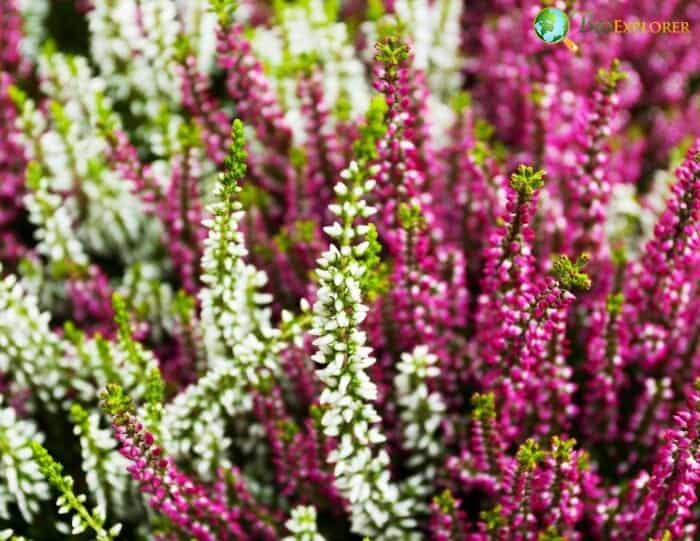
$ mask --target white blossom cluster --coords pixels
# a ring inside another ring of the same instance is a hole
[[[0,541],[29,541],[26,537],[14,535],[14,532],[10,529],[6,529],[1,531],[0,532]]]
[[[165,279],[165,270],[162,265],[146,260],[135,262],[126,269],[119,288],[120,295],[129,299],[129,304],[138,314],[139,320],[148,322],[151,335],[157,339],[165,331],[171,331],[175,325],[175,319],[173,313],[172,305],[175,295],[172,287]]]
[[[668,170],[656,170],[651,191],[643,196],[639,196],[635,184],[617,183],[612,186],[610,199],[606,211],[605,229],[607,238],[616,243],[622,242],[630,255],[634,257],[638,256],[646,242],[652,237],[654,225],[665,208],[670,192],[670,188],[675,179],[672,171],[678,164],[672,162]]]
[[[46,116],[39,112],[32,101],[25,97],[21,102],[21,114],[18,120],[18,127],[21,131],[20,140],[28,156],[37,162],[44,177],[38,194],[30,194],[27,203],[35,223],[39,228],[38,235],[48,237],[44,242],[45,254],[55,258],[74,257],[68,260],[82,266],[84,257],[77,257],[78,243],[97,253],[114,252],[130,257],[133,253],[132,247],[157,245],[156,241],[143,243],[145,217],[141,204],[130,192],[130,185],[105,165],[104,158],[107,143],[97,130],[99,106],[108,107],[110,103],[101,96],[105,86],[100,79],[93,77],[86,59],[47,51],[40,56],[39,63],[43,91],[53,98]],[[68,239],[69,229],[75,229],[75,234],[70,242],[72,251],[60,255],[54,240]],[[73,189],[75,194],[57,196]],[[34,201],[39,196],[44,202]],[[50,208],[55,210],[52,218]],[[157,239],[153,231],[151,238]]]
[[[163,440],[168,451],[173,456],[191,458],[192,464],[199,476],[204,479],[212,479],[218,467],[229,469],[232,465],[229,455],[232,440],[228,435],[228,421],[252,410],[252,396],[244,390],[239,379],[240,373],[232,361],[230,366],[211,369],[195,383],[179,394],[165,408],[162,423]]]
[[[304,136],[303,129],[304,123],[297,94],[298,74],[285,69],[291,57],[292,61],[306,55],[314,57],[323,67],[323,85],[326,103],[332,111],[341,95],[341,88],[347,93],[346,98],[353,114],[363,114],[369,104],[371,93],[366,77],[365,67],[356,54],[346,24],[331,18],[327,3],[317,0],[310,0],[309,2],[290,4],[279,9],[280,24],[270,28],[257,28],[252,40],[253,51],[268,66],[281,101],[285,106],[287,121],[293,129],[297,144],[303,142]]]
[[[180,95],[174,68],[175,46],[180,29],[177,5],[173,0],[150,0],[146,3],[135,0],[93,0],[93,7],[87,14],[90,36],[91,56],[99,62],[100,73],[108,83],[118,99],[135,98],[133,103],[139,114],[145,112],[143,108],[150,108],[149,116],[159,114],[157,108],[163,99],[174,100]]]
[[[103,514],[109,509],[115,510],[120,516],[124,516],[132,506],[127,499],[130,495],[130,485],[127,467],[129,463],[123,456],[116,451],[117,444],[113,437],[109,428],[100,428],[100,415],[95,411],[85,415],[84,419],[74,419],[74,434],[79,437],[82,461],[82,468],[86,475],[86,481],[91,495],[95,497],[97,505]]]
[[[188,35],[190,44],[197,59],[197,66],[200,71],[206,73],[212,70],[215,62],[217,18],[208,0],[181,0],[179,4],[184,32]]]
[[[65,398],[68,387],[68,373],[61,340],[49,328],[50,314],[40,311],[35,296],[26,294],[15,275],[11,274],[0,280],[0,372],[10,375],[13,388],[17,391],[32,390],[32,399],[53,410]]]
[[[143,119],[140,130],[151,150],[159,157],[165,157],[180,148],[176,135],[182,120],[178,114],[173,114],[180,102],[180,83],[176,71],[176,43],[182,29],[176,0],[150,0],[146,3],[135,0],[94,0],[92,9],[87,14],[90,36],[91,55],[97,62],[101,75],[107,82],[111,95],[120,100],[128,100],[131,112]],[[202,4],[207,5],[206,0],[198,0]]]
[[[362,278],[366,271],[362,256],[368,247],[368,242],[362,240],[368,229],[366,225],[356,225],[355,220],[369,218],[375,211],[361,197],[374,186],[374,181],[366,178],[354,161],[341,175],[347,184],[341,182],[334,187],[340,201],[330,208],[340,219],[324,230],[334,240],[328,250],[319,258],[316,271],[319,281],[318,296],[313,308],[312,334],[317,336],[313,344],[318,348],[312,359],[321,366],[316,372],[324,387],[320,399],[323,415],[321,421],[325,435],[337,439],[337,447],[328,455],[328,461],[333,464],[337,487],[349,502],[353,533],[372,536],[375,541],[420,539],[420,535],[410,530],[416,525],[411,515],[415,504],[412,499],[402,497],[396,484],[390,480],[389,458],[385,450],[376,447],[386,441],[378,426],[380,418],[372,403],[377,397],[377,389],[365,370],[375,362],[364,331],[359,327],[369,311],[362,298]]]
[[[260,377],[277,369],[277,363],[275,359],[276,347],[271,351],[266,351],[279,335],[279,331],[272,326],[269,304],[272,300],[272,296],[261,291],[267,281],[267,275],[244,260],[247,255],[243,235],[238,226],[243,214],[242,206],[239,201],[216,201],[207,209],[211,217],[205,220],[204,225],[209,231],[202,260],[202,281],[205,285],[199,294],[204,332],[204,339],[210,367],[228,365],[233,357],[240,364],[243,376],[253,384],[258,383]],[[221,189],[217,188],[217,198],[222,194]]]
[[[40,45],[44,40],[46,32],[45,19],[49,11],[50,5],[49,0],[18,0],[17,4],[22,20],[22,38],[20,44],[20,49],[23,57],[34,60],[39,53]]]
[[[196,469],[203,478],[211,478],[217,467],[229,467],[228,452],[233,440],[225,436],[228,424],[252,411],[251,389],[279,373],[278,355],[282,348],[279,329],[272,327],[269,304],[272,300],[270,295],[261,291],[267,280],[266,274],[244,260],[247,253],[243,236],[238,226],[243,214],[240,202],[224,198],[224,190],[219,186],[216,192],[217,201],[208,208],[211,217],[203,222],[209,231],[202,260],[202,281],[205,285],[200,292],[201,310],[201,322],[209,372],[175,398],[166,408],[163,420],[163,428],[169,450],[177,456],[191,456]],[[248,430],[248,441],[236,442],[244,446],[252,444],[250,438],[256,430]]]
[[[403,448],[410,453],[406,465],[417,472],[406,482],[413,492],[422,496],[430,494],[436,468],[436,460],[443,453],[438,432],[446,410],[446,406],[439,392],[430,392],[427,381],[439,375],[438,358],[428,350],[427,346],[418,346],[410,353],[403,353],[397,367],[398,372],[394,381],[402,426]]]
[[[0,519],[10,519],[10,507],[16,505],[25,520],[30,521],[39,511],[41,501],[49,498],[49,489],[36,463],[32,459],[32,451],[28,444],[32,440],[43,440],[43,435],[37,432],[35,424],[28,420],[18,419],[15,410],[11,407],[4,407],[0,402]],[[10,539],[11,533],[5,538],[0,534],[1,539]]]
[[[291,535],[286,537],[281,541],[324,541],[324,537],[318,533],[316,521],[317,516],[316,509],[312,506],[298,506],[291,511],[290,518],[285,524]]]
[[[100,390],[110,383],[117,383],[129,392],[136,399],[143,397],[146,389],[146,375],[157,366],[157,361],[151,352],[143,348],[139,343],[135,344],[140,358],[137,362],[133,362],[126,353],[124,345],[117,342],[97,337],[87,338],[80,333],[69,343],[65,339],[61,345],[65,351],[65,359],[69,360],[72,367],[71,376],[71,386],[76,390],[81,401],[85,403],[89,403],[97,399]]]
[[[30,222],[36,226],[34,235],[37,241],[37,251],[48,259],[50,263],[57,264],[68,262],[83,267],[87,266],[88,258],[80,241],[75,234],[69,210],[60,196],[49,191],[49,183],[42,171],[37,170],[38,175],[37,184],[24,198],[24,203],[29,215]]]
[[[414,66],[425,71],[432,91],[439,96],[445,97],[453,94],[461,88],[461,64],[459,52],[460,40],[459,22],[464,3],[457,0],[397,0],[395,4],[396,14],[413,38]]]

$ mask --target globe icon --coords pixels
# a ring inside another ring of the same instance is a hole
[[[534,26],[535,32],[540,39],[547,43],[553,44],[562,41],[567,35],[569,28],[569,20],[567,16],[562,10],[553,7],[549,7],[541,10],[534,19]]]

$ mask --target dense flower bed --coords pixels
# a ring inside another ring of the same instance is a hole
[[[565,3],[579,52],[540,41],[531,26],[542,4],[507,0],[278,0],[1,0],[0,19],[0,539],[335,541],[697,540],[700,435],[700,30],[698,2],[580,0]],[[688,33],[582,31],[579,18],[687,21]]]

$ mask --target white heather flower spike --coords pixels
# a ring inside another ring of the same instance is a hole
[[[0,399],[0,518],[7,520],[11,518],[9,510],[9,505],[16,505],[24,519],[30,523],[39,510],[41,501],[49,498],[49,487],[35,462],[32,459],[32,452],[28,442],[32,440],[43,441],[43,435],[37,432],[36,426],[32,421],[20,420],[12,407],[4,407]],[[4,538],[0,532],[0,539],[12,539],[12,532]]]
[[[35,60],[38,55],[41,44],[44,40],[46,33],[46,28],[45,21],[50,9],[50,4],[49,0],[18,0],[17,4],[22,20],[22,38],[20,44],[20,49],[23,56],[29,59]]]
[[[431,354],[426,346],[416,346],[412,353],[403,353],[397,367],[398,373],[394,381],[402,426],[403,448],[410,453],[406,466],[415,470],[415,474],[406,481],[407,488],[417,495],[426,496],[433,492],[432,482],[436,471],[436,463],[443,451],[440,437],[438,433],[446,408],[443,398],[439,393],[429,391],[427,381],[438,376],[440,371],[437,365],[437,356]]]
[[[100,73],[109,83],[118,98],[132,97],[131,104],[135,113],[154,118],[159,112],[161,104],[169,105],[179,100],[179,84],[175,72],[175,48],[177,37],[181,30],[175,0],[150,0],[144,3],[133,0],[92,0],[93,7],[87,15],[91,36],[90,44],[92,57],[99,60]]]
[[[318,533],[316,521],[317,514],[315,508],[311,506],[298,506],[291,510],[290,518],[285,524],[291,535],[284,537],[282,541],[324,541],[324,537]]]
[[[378,426],[380,418],[372,403],[376,399],[377,389],[364,370],[375,362],[360,325],[369,309],[363,304],[361,279],[367,268],[351,247],[365,241],[354,222],[354,216],[369,216],[372,210],[364,200],[367,173],[354,162],[340,176],[347,181],[347,190],[340,189],[340,204],[333,208],[339,220],[331,226],[334,242],[319,259],[316,273],[319,278],[319,288],[313,309],[312,334],[316,335],[314,361],[322,366],[316,373],[325,387],[319,400],[324,412],[321,421],[325,435],[338,439],[337,448],[329,454],[328,461],[333,464],[337,487],[349,501],[353,533],[371,536],[376,541],[421,539],[420,534],[412,530],[417,523],[411,516],[415,503],[401,495],[398,487],[389,480],[389,456],[376,446],[386,441]]]
[[[459,0],[397,0],[395,7],[398,18],[406,25],[406,29],[412,34],[416,67],[425,71],[432,91],[439,96],[450,95],[459,90],[462,79],[459,54],[460,40],[459,22],[464,3]]]
[[[363,114],[370,101],[371,92],[364,73],[365,67],[355,53],[351,35],[345,22],[329,18],[330,14],[326,8],[327,3],[320,0],[312,0],[308,2],[288,3],[279,10],[280,24],[272,27],[256,27],[251,44],[256,55],[270,67],[270,73],[280,73],[271,79],[282,102],[287,105],[286,119],[294,131],[295,143],[302,144],[305,136],[303,129],[303,114],[300,101],[296,93],[297,75],[283,69],[289,58],[282,53],[287,46],[293,59],[303,55],[313,55],[324,67],[322,82],[325,98],[330,109],[334,109],[342,93],[346,93],[348,104],[354,114]]]
[[[42,174],[38,179],[37,185],[24,198],[24,203],[29,213],[29,219],[37,228],[34,235],[38,242],[37,250],[51,262],[58,264],[69,262],[82,267],[88,266],[88,258],[79,239],[75,235],[72,225],[72,220],[61,197],[49,191],[47,178]]]
[[[74,434],[79,437],[82,460],[82,467],[85,474],[88,487],[102,513],[106,513],[107,508],[114,509],[119,517],[127,517],[129,510],[128,498],[130,491],[130,479],[127,469],[130,463],[120,453],[116,452],[117,445],[109,428],[100,428],[100,415],[96,412],[88,413],[76,404],[71,409],[71,416],[74,423]]]
[[[29,389],[33,390],[29,407],[40,405],[54,411],[65,398],[69,384],[69,373],[74,373],[75,367],[65,355],[64,343],[49,328],[50,314],[40,311],[36,297],[27,294],[15,276],[11,274],[0,280],[0,373],[9,374],[17,391]]]
[[[237,198],[238,187],[226,186],[226,177],[224,173],[215,191],[215,202],[207,208],[211,217],[203,222],[208,231],[202,262],[203,273],[201,279],[204,285],[199,294],[201,305],[201,321],[209,371],[206,375],[178,396],[166,407],[163,419],[163,428],[167,449],[177,456],[189,453],[200,476],[210,480],[218,467],[230,467],[228,453],[232,440],[224,435],[230,419],[252,411],[252,388],[280,373],[279,354],[283,346],[280,330],[271,325],[270,295],[261,292],[267,281],[266,274],[244,261],[247,251],[239,223],[243,215],[242,205]],[[249,437],[255,430],[247,429],[247,441],[236,443],[245,447],[256,444]]]
[[[37,235],[42,253],[54,262],[66,258],[77,265],[84,265],[87,259],[81,251],[93,251],[101,254],[118,253],[126,260],[144,260],[144,246],[154,253],[158,248],[160,231],[147,226],[155,220],[146,216],[142,204],[130,191],[130,184],[105,164],[106,138],[95,129],[100,117],[99,106],[109,111],[110,101],[103,97],[105,82],[93,74],[86,58],[58,53],[48,49],[39,56],[39,72],[42,91],[51,98],[49,111],[39,112],[32,100],[25,97],[17,124],[22,133],[18,138],[30,158],[37,161],[42,179],[37,179],[25,202],[30,212],[30,218],[38,227]],[[119,126],[119,118],[112,113],[112,119]]]

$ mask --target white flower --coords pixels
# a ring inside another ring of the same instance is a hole
[[[357,163],[353,162],[341,175],[348,185],[336,185],[335,191],[341,201],[332,208],[339,221],[326,228],[326,233],[336,240],[318,260],[319,289],[313,309],[312,334],[317,336],[314,345],[318,348],[312,359],[321,366],[316,372],[324,387],[319,402],[324,408],[321,424],[325,435],[339,440],[337,449],[329,454],[328,461],[332,464],[337,487],[350,502],[352,528],[355,533],[372,536],[376,541],[420,539],[419,533],[407,531],[414,524],[407,520],[408,510],[414,508],[412,500],[402,507],[395,507],[400,498],[398,488],[390,482],[388,470],[389,462],[387,453],[376,447],[386,441],[378,425],[380,418],[372,403],[377,397],[377,388],[364,371],[375,362],[371,350],[366,344],[366,335],[359,327],[368,310],[362,303],[362,286],[360,281],[366,270],[361,257],[369,245],[363,238],[369,228],[353,225],[355,216],[369,214],[370,207],[362,200],[367,182]],[[426,351],[427,364],[433,361]],[[397,527],[386,528],[387,522]]]
[[[397,367],[398,373],[394,380],[403,431],[403,447],[411,453],[408,462],[409,467],[417,469],[417,473],[407,481],[415,491],[421,494],[429,494],[432,490],[432,480],[436,460],[443,452],[438,432],[446,407],[441,395],[437,392],[429,393],[427,381],[439,375],[437,364],[437,357],[429,352],[427,347],[422,345],[414,348],[413,353],[403,353]]]
[[[0,518],[7,520],[11,519],[8,507],[11,503],[17,505],[23,518],[29,522],[39,512],[40,501],[45,500],[49,497],[48,487],[35,462],[31,460],[32,453],[28,443],[33,440],[42,441],[44,436],[37,432],[34,422],[18,419],[13,408],[4,406],[0,403]]]
[[[314,507],[310,506],[298,506],[291,510],[290,518],[285,524],[291,535],[283,538],[283,541],[322,541],[325,539],[317,532],[316,517],[316,511]]]

